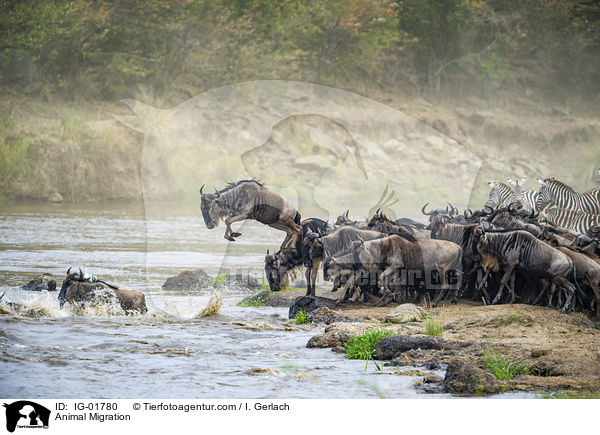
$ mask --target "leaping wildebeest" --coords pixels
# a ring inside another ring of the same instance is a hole
[[[301,231],[300,223],[301,219],[300,214],[289,201],[280,195],[265,188],[264,185],[254,180],[240,180],[242,181],[228,183],[226,187],[220,191],[215,189],[215,193],[203,193],[203,185],[200,190],[202,215],[208,229],[213,229],[221,219],[225,219],[226,227],[224,238],[230,241],[235,241],[235,237],[240,237],[241,233],[231,231],[231,224],[248,219],[255,220],[276,229],[286,232],[286,236],[282,244],[281,249],[286,247],[294,235]]]

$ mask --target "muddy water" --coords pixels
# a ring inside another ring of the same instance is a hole
[[[261,275],[263,254],[267,248],[276,249],[282,238],[282,234],[255,224],[243,225],[243,236],[234,244],[227,244],[222,237],[223,228],[209,231],[205,228],[198,209],[159,204],[148,207],[106,205],[74,206],[30,204],[4,207],[0,216],[0,292],[6,292],[4,300],[24,303],[25,310],[0,314],[0,396],[5,397],[127,398],[140,397],[188,398],[351,398],[387,397],[392,398],[425,397],[413,389],[414,377],[396,375],[389,367],[378,373],[373,363],[349,360],[327,349],[306,349],[305,344],[322,329],[287,324],[287,308],[241,308],[235,304],[248,294],[231,289],[218,295],[222,300],[219,314],[208,317],[198,317],[214,293],[161,292],[160,286],[166,278],[187,269],[203,267],[213,274],[223,273],[224,268]],[[17,289],[36,273],[49,272],[62,278],[69,265],[83,265],[92,273],[105,279],[144,292],[150,309],[146,315],[127,316],[104,307],[90,307],[83,312],[59,310],[55,292],[31,293]]]

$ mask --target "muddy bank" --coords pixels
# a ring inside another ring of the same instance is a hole
[[[555,309],[521,304],[488,306],[466,301],[454,305],[447,302],[436,308],[426,309],[428,316],[443,324],[442,337],[426,336],[425,319],[399,324],[386,323],[386,316],[398,305],[392,304],[386,307],[372,307],[367,304],[349,303],[341,304],[333,308],[336,315],[352,320],[339,322],[334,319],[318,334],[309,340],[308,347],[329,347],[342,353],[344,343],[353,336],[360,335],[373,328],[389,329],[399,336],[383,339],[375,349],[374,358],[399,366],[410,365],[424,367],[440,365],[449,368],[445,381],[431,383],[426,379],[417,382],[417,387],[429,392],[444,391],[462,395],[491,394],[504,391],[574,392],[583,393],[600,391],[600,323],[580,313],[562,314]],[[527,374],[520,374],[508,379],[499,379],[484,368],[486,359],[495,355],[506,361],[526,367]],[[277,298],[287,298],[290,302],[305,292],[300,289],[277,293]],[[316,291],[319,297],[331,297],[332,293],[325,291]]]

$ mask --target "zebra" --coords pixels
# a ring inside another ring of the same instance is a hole
[[[527,212],[534,215],[537,213],[536,200],[537,202],[538,192],[536,191],[528,190],[524,190],[523,186],[528,178],[524,175],[520,181],[514,181],[509,178],[507,180],[511,187],[512,202],[516,202],[522,205]]]
[[[493,181],[488,181],[488,185],[491,190],[488,197],[488,201],[486,202],[485,207],[489,207],[493,209],[503,207],[510,205],[513,201],[512,191],[510,187],[506,184]]]
[[[541,214],[541,215],[549,224],[590,236],[593,229],[600,226],[600,214],[593,214],[561,208],[553,205],[547,207]]]
[[[572,188],[561,182],[553,178],[548,178],[544,180],[537,179],[540,186],[536,203],[537,210],[541,211],[553,202],[557,207],[568,209],[574,211],[580,211],[593,214],[600,214],[600,188],[596,188],[584,193],[577,193]]]

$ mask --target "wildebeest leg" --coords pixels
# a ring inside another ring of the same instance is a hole
[[[310,295],[315,296],[316,294],[316,286],[317,268],[313,266],[314,267],[307,267],[306,270],[305,275],[307,283],[307,291],[306,296]]]
[[[344,294],[342,298],[337,300],[335,304],[336,307],[340,302],[342,302],[349,300],[350,290],[353,289],[356,281],[356,274],[353,274],[346,282],[342,287],[343,291],[344,289]]]
[[[508,281],[511,277],[515,268],[515,266],[509,266],[505,271],[505,272],[501,280],[500,287],[498,291],[498,293],[492,302],[492,304],[494,304],[498,303],[501,299],[503,292],[503,291],[506,286]]]
[[[515,293],[515,285],[516,273],[514,273],[511,275],[509,287],[510,288],[511,296],[510,304],[512,304],[514,303],[516,298]]]
[[[561,312],[565,313],[570,311],[574,308],[571,306],[576,291],[575,286],[572,284],[565,278],[561,276],[556,278],[558,280],[559,284],[566,292],[567,296],[564,304],[561,310]]]
[[[301,230],[301,227],[292,222],[297,228],[298,226],[298,231],[296,231],[289,226],[282,223],[277,222],[267,225],[271,227],[285,232],[286,236],[280,247],[280,250],[286,248],[291,240],[294,234],[295,234]],[[295,247],[292,246],[291,249],[295,251]]]
[[[392,279],[393,274],[399,271],[402,266],[394,265],[396,266],[391,266],[385,269],[385,271],[380,275],[379,280],[379,286],[381,290],[383,295],[382,299],[378,302],[377,306],[382,306],[387,305],[392,298],[393,294],[390,288],[390,282],[387,282]]]
[[[238,237],[242,234],[237,232],[232,232],[231,228],[231,224],[232,224],[239,221],[245,220],[247,217],[244,215],[238,215],[236,216],[229,217],[225,220],[226,228],[224,238],[230,241],[235,241],[234,237]]]
[[[553,281],[550,286],[550,293],[547,306],[550,307],[552,307],[552,302],[556,289],[556,285]]]
[[[540,300],[542,296],[546,293],[547,289],[547,285],[545,282],[541,282],[542,286],[540,291],[537,296],[533,302],[533,305],[537,305],[537,304]]]
[[[490,298],[485,287],[487,286],[487,282],[491,269],[487,269],[482,279],[481,274],[481,270],[478,270],[477,283],[475,292],[478,294],[480,290],[483,294],[485,301],[486,304],[489,304]]]

